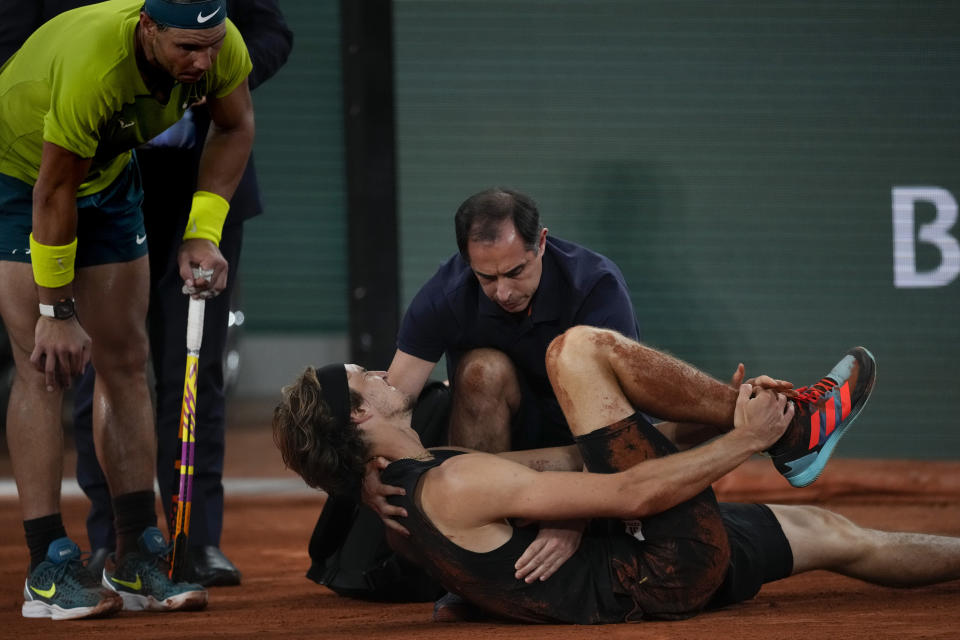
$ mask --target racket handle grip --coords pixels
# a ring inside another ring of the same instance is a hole
[[[186,338],[186,346],[188,353],[198,354],[201,346],[203,329],[205,303],[205,299],[195,299],[191,297],[189,303]]]

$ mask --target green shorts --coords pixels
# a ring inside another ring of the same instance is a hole
[[[132,261],[147,254],[146,231],[141,207],[143,195],[138,167],[134,158],[118,178],[105,189],[97,193],[77,199],[78,218],[76,267],[82,267]],[[29,236],[32,229],[32,185],[0,173],[0,260],[30,263]]]

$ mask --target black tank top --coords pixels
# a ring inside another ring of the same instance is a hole
[[[622,622],[643,617],[627,590],[613,574],[614,560],[621,557],[627,564],[637,553],[636,540],[628,536],[586,532],[576,553],[548,580],[529,584],[514,577],[514,563],[539,533],[536,525],[521,528],[514,525],[511,538],[499,548],[483,553],[466,550],[453,543],[434,526],[414,501],[417,484],[424,473],[461,452],[448,450],[433,450],[435,460],[421,461],[402,459],[391,463],[382,473],[382,482],[403,487],[407,495],[389,497],[390,503],[405,508],[409,517],[396,520],[410,531],[410,538],[389,535],[390,543],[395,549],[423,567],[448,590],[458,594],[489,612],[507,619],[527,622],[593,624]]]

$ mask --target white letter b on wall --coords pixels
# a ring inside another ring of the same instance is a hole
[[[940,287],[950,284],[960,273],[960,244],[957,239],[948,233],[958,219],[958,204],[949,191],[938,187],[922,186],[918,187],[893,187],[892,194],[894,244],[894,285],[898,288]],[[927,242],[937,247],[941,256],[940,264],[931,271],[917,272],[915,238],[917,242]],[[915,203],[919,201],[931,202],[936,208],[936,217],[932,222],[921,225],[915,236]]]

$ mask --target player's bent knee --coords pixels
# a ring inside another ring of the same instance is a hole
[[[516,384],[516,370],[508,356],[501,351],[483,348],[473,350],[464,355],[457,369],[456,378],[458,390],[467,393],[479,393],[484,394],[498,392],[511,383]]]
[[[131,345],[126,348],[97,348],[95,342],[92,352],[91,361],[98,374],[109,377],[114,375],[123,376],[133,376],[146,375],[149,351],[145,340],[143,345]]]
[[[11,395],[13,395],[13,388],[16,387],[16,393],[22,397],[31,396],[36,396],[43,399],[46,402],[55,402],[54,397],[48,389],[45,379],[45,373],[36,369],[27,357],[22,360],[17,359],[14,373],[11,382]],[[59,393],[59,389],[54,388],[54,393]]]
[[[551,377],[562,374],[568,371],[575,371],[589,361],[598,356],[598,347],[603,341],[602,337],[606,334],[613,336],[613,332],[595,327],[579,325],[570,328],[552,341],[548,347],[546,355],[546,364],[548,373]]]

